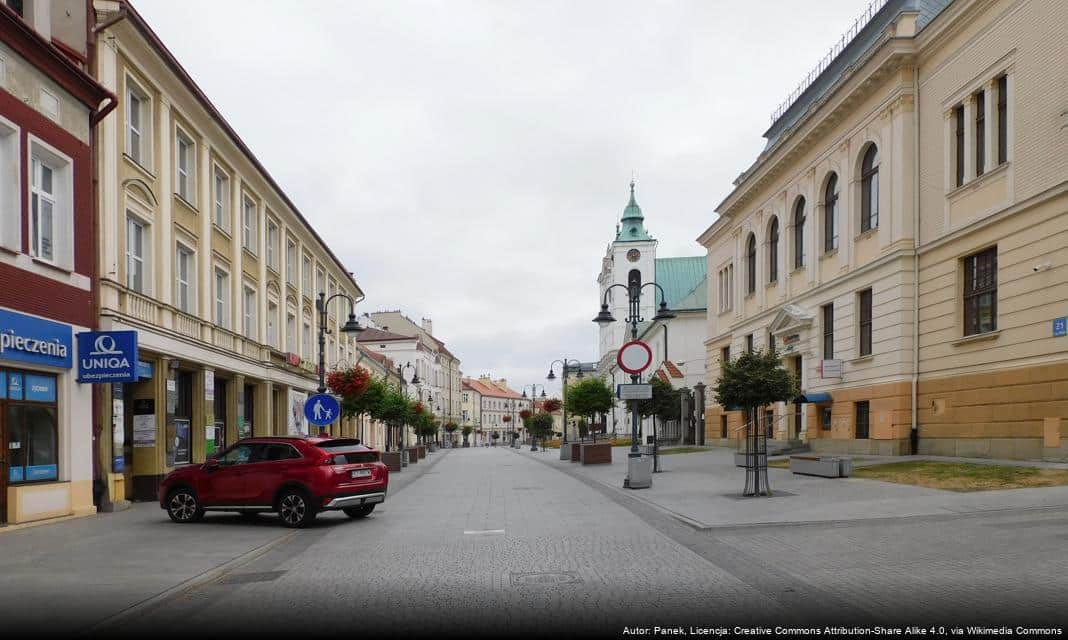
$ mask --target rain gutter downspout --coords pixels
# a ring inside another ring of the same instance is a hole
[[[913,134],[914,151],[913,236],[914,249],[913,258],[913,328],[913,361],[911,387],[911,412],[910,453],[915,456],[918,452],[918,386],[919,364],[919,258],[920,236],[920,180],[921,176],[920,163],[920,95],[918,66],[914,62],[913,75],[914,107]]]

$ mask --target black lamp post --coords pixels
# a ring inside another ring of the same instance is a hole
[[[561,385],[563,429],[562,444],[567,444],[567,433],[568,425],[567,420],[566,397],[566,389],[568,370],[575,370],[577,373],[575,377],[581,379],[583,376],[581,362],[575,359],[570,359],[564,358],[551,362],[546,380],[553,381],[556,377],[553,371],[553,366],[559,363],[562,367],[562,376]]]
[[[420,385],[421,382],[418,376],[416,367],[409,362],[404,365],[398,365],[397,367],[402,383],[402,392],[407,398],[407,393],[403,390],[409,382],[405,380],[404,371],[410,369],[414,372],[410,384]],[[406,446],[406,428],[402,423],[401,428],[401,450],[403,451]]]
[[[319,313],[318,340],[319,349],[318,386],[317,392],[321,394],[326,393],[327,389],[325,383],[325,340],[328,304],[336,298],[342,297],[350,302],[350,312],[347,322],[340,328],[341,332],[349,334],[362,332],[365,328],[359,324],[354,313],[355,301],[347,294],[339,292],[327,298],[325,292],[320,292],[316,301],[316,307]]]
[[[668,320],[677,316],[668,308],[663,288],[655,282],[650,282],[643,285],[633,283],[628,286],[618,283],[612,285],[605,290],[600,311],[593,321],[603,326],[616,321],[609,310],[607,300],[608,293],[616,287],[623,288],[628,292],[628,315],[624,320],[631,325],[631,340],[638,340],[638,324],[645,319],[641,317],[640,304],[641,290],[649,286],[655,286],[661,293],[661,302],[653,320]],[[629,457],[636,458],[641,456],[638,446],[639,401],[631,400],[632,422],[632,444]],[[637,385],[640,381],[640,375],[631,374],[631,382]]]
[[[544,385],[533,383],[528,385],[524,385],[522,392],[522,398],[527,399],[526,389],[529,387],[531,390],[531,395],[529,398],[531,402],[531,407],[530,409],[533,416],[535,399],[538,387],[541,387],[541,398],[545,399],[546,397]],[[531,451],[537,451],[535,438],[533,433],[530,433],[531,443]]]

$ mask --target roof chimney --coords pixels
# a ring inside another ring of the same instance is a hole
[[[424,331],[428,334],[433,335],[433,324],[431,319],[427,318],[422,318],[421,326]]]

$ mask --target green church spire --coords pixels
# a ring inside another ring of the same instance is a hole
[[[635,182],[632,180],[630,184],[630,200],[624,211],[620,226],[618,228],[616,242],[648,241],[653,239],[647,232],[644,226],[644,217],[635,197]]]

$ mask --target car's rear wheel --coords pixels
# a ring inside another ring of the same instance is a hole
[[[346,515],[351,518],[358,519],[366,517],[374,511],[376,504],[368,504],[357,507],[344,508],[343,510]]]
[[[301,528],[306,526],[316,518],[316,511],[307,493],[300,489],[286,489],[279,497],[277,504],[277,511],[284,525],[291,528]]]
[[[179,523],[196,522],[203,517],[204,511],[194,491],[187,487],[180,487],[171,491],[167,497],[167,512],[172,521]]]

